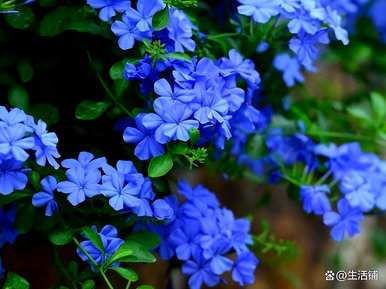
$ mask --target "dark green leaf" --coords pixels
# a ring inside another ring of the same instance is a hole
[[[89,100],[84,100],[86,101],[83,101],[77,106],[75,114],[76,118],[82,120],[93,120],[99,117],[108,109],[111,104],[107,102],[97,102]]]
[[[18,64],[18,70],[20,78],[23,82],[28,82],[32,79],[34,71],[34,70],[30,61],[26,60],[21,60]]]
[[[136,232],[131,234],[127,239],[128,240],[134,241],[141,244],[145,247],[150,250],[153,249],[159,245],[160,241],[160,239],[158,235],[157,234],[145,231],[141,231],[143,232]]]
[[[134,282],[138,281],[138,276],[136,272],[132,270],[127,268],[118,267],[114,267],[110,269],[113,270],[119,274],[122,277],[129,281]]]
[[[174,144],[170,147],[169,152],[176,155],[183,155],[189,153],[190,149],[188,145],[187,144],[182,142],[179,142]]]
[[[93,280],[89,280],[85,281],[82,285],[81,289],[94,289],[95,287],[95,281]]]
[[[169,21],[169,10],[166,6],[166,8],[158,12],[153,16],[152,21],[152,25],[154,30],[157,31],[164,29],[168,25]]]
[[[169,154],[165,154],[151,159],[148,169],[148,175],[153,178],[161,177],[165,175],[171,170],[173,166],[173,162],[172,158]]]
[[[30,284],[29,283],[26,279],[15,273],[11,272],[10,271],[7,275],[6,279],[3,286],[3,289],[26,289],[30,288]]]
[[[33,22],[35,18],[35,17],[31,8],[29,7],[23,7],[18,13],[6,14],[5,17],[6,20],[9,25],[17,29],[27,29]]]
[[[49,126],[55,124],[59,121],[59,112],[58,108],[50,104],[44,103],[40,103],[42,104],[37,104],[32,106],[30,110],[31,114],[37,119],[41,119],[45,121]]]
[[[9,90],[8,99],[11,106],[19,108],[24,110],[28,110],[29,101],[29,97],[28,93],[23,87],[19,86],[14,86]]]
[[[49,239],[54,245],[61,246],[65,245],[71,242],[74,234],[74,231],[70,229],[61,229],[63,230],[58,230],[51,233],[50,232]]]
[[[82,231],[88,239],[92,242],[94,246],[100,250],[102,252],[104,252],[104,247],[102,242],[98,233],[97,233],[89,227],[84,227],[82,230]]]

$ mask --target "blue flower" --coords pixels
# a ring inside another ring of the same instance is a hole
[[[42,191],[37,193],[33,195],[32,200],[32,204],[36,207],[46,207],[45,214],[47,216],[52,216],[54,212],[58,209],[58,205],[54,197],[54,192],[57,188],[57,182],[54,176],[48,176],[41,180]]]
[[[290,57],[288,54],[284,53],[283,54],[279,54],[275,56],[274,63],[274,67],[282,72],[283,72],[283,79],[287,86],[290,87],[294,86],[296,82],[300,82],[300,83],[304,82],[304,78],[301,72],[301,67],[297,59]]]
[[[154,201],[152,205],[153,210],[153,214],[156,219],[161,220],[172,220],[174,216],[174,211],[166,201],[162,199],[158,199]]]
[[[88,170],[93,170],[102,168],[105,163],[107,162],[105,157],[98,158],[94,158],[94,155],[88,152],[79,152],[78,159],[67,159],[62,161],[61,165],[65,168],[70,169],[74,169],[81,168],[87,171]]]
[[[33,148],[35,151],[36,160],[37,164],[41,166],[45,166],[47,161],[52,166],[56,169],[58,169],[59,165],[55,159],[61,157],[57,149],[58,138],[56,134],[52,132],[47,132],[47,124],[41,120],[38,120],[37,124],[35,124],[34,119],[29,115],[27,118],[26,124],[33,130],[33,134],[35,145]]]
[[[241,15],[251,16],[255,22],[260,23],[267,23],[271,17],[279,14],[280,10],[279,4],[282,2],[278,0],[238,0],[239,3],[244,4],[237,7],[238,11]]]
[[[220,61],[219,67],[221,68],[220,73],[226,77],[232,75],[237,74],[247,81],[251,86],[256,86],[261,82],[259,73],[255,70],[255,66],[252,60],[248,59],[244,60],[241,54],[235,49],[231,49],[229,52],[229,59],[223,57]]]
[[[195,252],[200,249],[200,240],[202,236],[201,231],[201,225],[199,221],[192,219],[186,219],[182,221],[181,226],[175,230],[173,232],[170,236],[170,241],[175,248],[176,257],[180,260],[185,261],[192,257]]]
[[[198,92],[194,89],[180,88],[177,84],[174,88],[174,93],[168,81],[167,80],[162,78],[162,79],[157,80],[154,84],[154,90],[157,95],[161,97],[168,97],[174,99],[172,100],[177,100],[184,103],[188,103],[192,101],[196,97]]]
[[[196,46],[194,41],[192,39],[192,31],[193,25],[184,12],[177,9],[169,9],[169,23],[167,27],[169,39],[173,41],[172,51],[179,52],[184,52],[185,49],[189,51],[194,51]]]
[[[99,248],[95,247],[92,241],[87,240],[80,243],[80,244],[84,249],[94,260],[97,264],[101,266],[112,256],[113,256],[120,247],[124,242],[123,240],[118,237],[118,231],[113,225],[107,225],[102,228],[99,233],[94,225],[92,229],[99,235],[99,236],[103,245],[103,253]],[[77,253],[82,260],[88,262],[92,267],[93,265],[88,258],[80,248],[78,248]],[[110,267],[115,267],[120,265],[117,263],[113,263]],[[95,270],[96,268],[91,267]]]
[[[155,130],[153,129],[148,129],[144,127],[143,122],[143,118],[146,114],[138,114],[135,120],[136,124],[136,128],[132,127],[127,127],[124,132],[123,138],[126,143],[131,143],[136,144],[134,154],[141,160],[147,160],[154,157],[164,154],[164,146],[155,140],[154,134]]]
[[[352,208],[346,199],[341,199],[338,203],[338,213],[334,212],[329,212],[325,213],[323,217],[325,226],[326,225],[332,228],[330,234],[333,239],[337,241],[341,241],[347,236],[352,237],[360,232],[360,223],[363,219],[363,213],[358,209]]]
[[[0,126],[0,154],[5,154],[3,155],[11,154],[16,160],[21,161],[26,161],[30,155],[25,151],[33,148],[35,143],[33,137],[27,136],[26,137],[26,133],[30,130],[24,125],[20,124],[18,124],[11,126]]]
[[[255,272],[256,268],[259,263],[259,261],[255,256],[254,254],[248,251],[240,254],[236,259],[232,273],[232,279],[237,282],[242,286],[253,284],[255,281]]]
[[[191,289],[200,289],[202,285],[206,285],[210,287],[215,286],[220,283],[220,278],[217,274],[213,273],[210,266],[210,262],[205,259],[201,254],[195,253],[192,259],[188,260],[182,267],[182,272],[190,277],[188,282]]]
[[[331,205],[329,200],[326,194],[330,193],[330,188],[326,185],[319,186],[301,186],[300,193],[300,197],[303,203],[304,210],[308,213],[313,213],[317,215],[322,215],[327,212],[331,210]]]
[[[156,113],[151,113],[144,116],[143,121],[143,125],[148,129],[155,129],[155,139],[162,144],[175,140],[188,141],[190,138],[189,131],[194,128],[198,128],[199,124],[198,121],[191,119],[192,111],[188,106],[180,102],[164,97],[156,99],[153,106]]]
[[[340,188],[351,207],[358,208],[363,212],[367,212],[373,209],[375,205],[375,195],[371,191],[371,185],[366,178],[366,177],[358,172],[352,171],[346,173],[341,181]]]
[[[17,230],[16,230],[14,226],[16,215],[16,206],[12,206],[6,209],[7,208],[0,208],[0,248],[4,246],[6,244],[13,244],[19,234]]]
[[[21,110],[17,108],[14,108],[9,111],[3,106],[0,106],[0,126],[13,126],[17,124],[23,123],[26,119],[26,114]]]
[[[288,24],[288,28],[290,32],[294,34],[298,34],[302,32],[313,35],[314,34],[319,30],[320,26],[319,21],[315,19],[311,15],[314,9],[307,10],[302,7],[302,8],[296,10],[294,13],[290,15],[290,19],[291,19]]]
[[[101,9],[99,13],[99,18],[104,21],[108,21],[113,17],[116,15],[116,11],[121,13],[125,11],[131,7],[131,1],[129,0],[87,0],[87,4],[91,6],[92,8],[97,9]]]
[[[151,39],[152,35],[151,30],[143,32],[136,27],[136,23],[125,14],[122,17],[122,21],[116,21],[112,24],[111,29],[114,34],[119,37],[118,44],[122,50],[126,50],[130,49],[134,46],[135,40],[139,41],[143,41],[145,39]]]
[[[124,209],[137,207],[141,205],[141,201],[138,195],[139,195],[144,179],[143,175],[136,172],[137,171],[132,171],[132,162],[118,161],[117,166],[118,170],[114,168],[109,165],[106,165],[102,168],[106,175],[102,176],[102,180],[101,193],[105,196],[109,198],[109,204],[113,209],[118,211]]]
[[[152,17],[159,11],[165,8],[165,5],[162,0],[138,0],[137,5],[137,10],[130,8],[126,11],[125,17],[126,17],[133,23],[135,23],[135,27],[138,31],[143,32],[151,32],[152,28]]]
[[[28,170],[24,168],[24,163],[17,161],[13,159],[4,159],[0,158],[0,195],[8,195],[12,193],[16,190],[23,190],[26,186],[28,182],[28,178],[26,174]]]
[[[317,59],[318,55],[318,51],[317,46],[319,43],[324,44],[329,44],[329,38],[326,30],[319,30],[318,32],[312,35],[304,33],[299,34],[295,37],[290,40],[289,45],[290,49],[296,54],[300,62],[305,66],[311,69],[313,66],[313,62]]]
[[[58,183],[57,190],[68,195],[67,200],[74,206],[75,206],[85,201],[86,197],[90,198],[100,194],[100,186],[101,174],[98,169],[85,169],[81,167],[76,167],[66,171],[67,180]]]

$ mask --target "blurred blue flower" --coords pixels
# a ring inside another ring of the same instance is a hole
[[[358,209],[352,208],[346,199],[341,199],[338,203],[338,213],[331,211],[324,214],[323,218],[325,226],[326,225],[332,228],[330,234],[333,239],[337,241],[341,241],[347,236],[352,237],[360,233],[360,223],[363,219],[363,213]]]
[[[108,21],[113,17],[116,15],[116,11],[121,13],[125,11],[131,7],[131,1],[129,0],[87,0],[87,4],[91,6],[92,8],[97,9],[101,9],[99,13],[99,18],[104,21]]]
[[[331,205],[327,195],[330,191],[330,189],[327,185],[311,186],[306,186],[302,185],[300,189],[300,196],[302,203],[303,201],[303,206],[304,210],[308,213],[313,213],[317,215],[322,215],[327,212],[331,211]]]
[[[16,206],[11,205],[11,206],[0,208],[0,248],[4,246],[6,244],[13,244],[19,234],[14,225],[16,217]]]
[[[283,79],[287,86],[290,87],[294,86],[297,82],[301,83],[304,82],[304,77],[301,72],[301,67],[297,59],[290,57],[288,54],[285,53],[276,55],[273,63],[275,68],[282,72],[283,74]]]
[[[58,209],[58,205],[56,201],[54,196],[54,192],[57,188],[57,182],[54,176],[48,176],[41,180],[42,191],[39,192],[33,195],[32,200],[32,204],[36,207],[46,207],[45,214],[47,216],[52,216],[54,212]]]
[[[255,256],[254,254],[248,251],[240,254],[236,259],[232,273],[232,279],[237,282],[242,286],[253,284],[255,281],[255,272],[256,268],[259,263],[259,261]]]
[[[237,1],[243,5],[238,6],[238,13],[244,15],[252,17],[255,22],[260,23],[267,23],[271,17],[279,14],[280,10],[280,6],[281,1],[277,0],[239,0]]]

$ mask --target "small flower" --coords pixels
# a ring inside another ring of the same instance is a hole
[[[100,194],[100,186],[101,174],[98,169],[89,169],[87,170],[81,167],[76,167],[66,171],[67,180],[62,182],[58,183],[57,190],[68,195],[67,200],[74,206],[75,206],[85,201],[86,197],[90,198]]]
[[[25,136],[29,129],[25,125],[19,124],[11,126],[0,126],[0,154],[5,154],[3,155],[11,154],[16,160],[21,161],[26,161],[30,155],[25,151],[33,148],[35,143],[33,137]]]
[[[97,9],[101,9],[99,13],[99,18],[104,21],[108,21],[113,17],[116,15],[116,11],[121,13],[125,11],[131,7],[131,1],[129,0],[87,0],[87,4],[91,6],[92,8]]]
[[[290,87],[294,86],[297,82],[301,83],[304,82],[304,77],[301,72],[301,67],[297,59],[295,58],[290,57],[289,55],[284,53],[285,54],[279,54],[275,57],[274,62],[274,67],[282,72],[283,72],[283,79],[287,86]]]
[[[346,199],[341,199],[338,203],[338,213],[334,212],[328,212],[323,215],[324,224],[332,228],[330,234],[333,239],[337,241],[341,241],[347,236],[352,237],[360,232],[360,223],[363,219],[363,215],[361,211],[356,208],[352,208]]]
[[[174,211],[166,201],[162,199],[158,199],[154,201],[152,205],[153,210],[153,214],[156,219],[161,220],[172,220],[174,216]]]
[[[58,209],[58,205],[54,197],[54,192],[57,188],[57,182],[54,176],[49,176],[41,180],[42,191],[37,193],[33,195],[32,200],[32,204],[36,207],[46,207],[45,214],[47,216],[52,216],[54,212]]]
[[[93,170],[102,168],[105,163],[107,162],[105,157],[98,158],[94,158],[94,155],[88,152],[80,152],[78,156],[78,159],[69,159],[63,160],[61,164],[64,168],[71,169],[81,168],[85,170]]]
[[[236,260],[234,266],[232,273],[232,279],[237,282],[242,286],[253,284],[255,281],[255,272],[256,268],[259,263],[259,261],[255,256],[254,254],[248,251],[249,252],[244,252],[239,255]]]
[[[80,243],[82,247],[94,260],[98,265],[102,266],[109,258],[115,254],[115,253],[120,247],[124,242],[123,240],[118,237],[118,231],[113,225],[107,225],[102,228],[99,233],[94,225],[92,228],[99,236],[103,245],[103,252],[94,245],[91,241],[87,240]],[[77,252],[80,258],[84,261],[88,261],[92,267],[93,265],[84,252],[78,247]],[[119,266],[119,262],[111,265],[111,267]],[[96,268],[91,267],[95,270]]]
[[[313,213],[317,215],[322,215],[327,212],[331,211],[331,205],[329,200],[326,194],[330,193],[330,188],[326,185],[319,186],[301,186],[300,193],[300,197],[303,203],[304,209],[307,213]]]
[[[28,182],[28,178],[26,174],[28,170],[24,168],[24,163],[11,158],[11,159],[0,159],[0,195],[8,195],[12,193],[16,190],[23,190],[26,186]]]

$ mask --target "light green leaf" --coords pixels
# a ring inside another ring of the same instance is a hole
[[[140,285],[142,286],[138,286],[137,289],[154,289],[154,287],[150,285]]]
[[[170,59],[173,59],[185,61],[190,61],[191,59],[191,58],[188,54],[184,53],[174,52],[176,53],[167,53],[165,56]]]
[[[92,120],[96,119],[102,115],[110,106],[111,104],[107,102],[97,102],[89,100],[84,100],[86,101],[83,101],[77,106],[75,114],[76,118],[82,120]]]
[[[95,281],[93,280],[85,280],[87,281],[83,282],[81,289],[94,289],[95,287]]]
[[[386,101],[384,97],[381,94],[374,92],[371,95],[371,102],[372,108],[374,112],[375,116],[377,122],[380,123],[384,122],[386,115]]]
[[[134,241],[129,240],[122,244],[114,255],[108,260],[107,265],[111,264],[115,262],[139,263],[154,263],[156,260],[155,256],[149,252],[149,250],[144,246]]]
[[[138,276],[136,272],[132,270],[127,268],[117,267],[112,267],[111,270],[113,270],[119,274],[122,277],[129,281],[134,282],[138,281]]]
[[[7,275],[6,279],[3,286],[3,289],[28,289],[30,288],[30,284],[29,283],[26,279],[15,273],[11,272],[10,271]]]
[[[153,178],[161,177],[165,175],[171,170],[173,166],[173,162],[172,158],[169,154],[165,154],[151,159],[148,169],[148,175]]]

